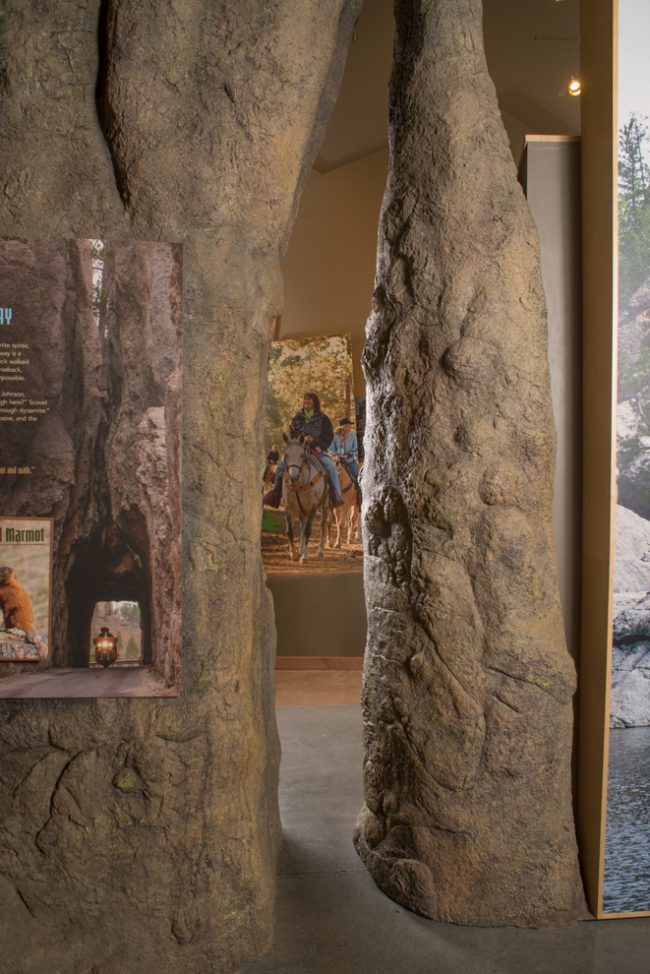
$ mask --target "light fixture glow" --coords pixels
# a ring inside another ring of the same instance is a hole
[[[572,77],[569,82],[567,88],[569,94],[573,96],[577,96],[581,94],[581,82],[579,78]]]

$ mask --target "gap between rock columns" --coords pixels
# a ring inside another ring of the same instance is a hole
[[[0,199],[1,235],[179,240],[184,244],[183,477],[183,695],[178,700],[4,701],[0,704],[0,937],[6,969],[36,974],[53,965],[64,974],[121,974],[134,968],[159,974],[231,972],[270,946],[275,892],[278,750],[273,707],[274,631],[270,599],[263,581],[259,543],[263,400],[270,321],[281,309],[280,259],[293,221],[300,186],[309,173],[340,79],[359,1],[178,0],[171,6],[132,0],[45,0],[33,10],[21,0],[6,0],[0,41],[3,183]]]
[[[364,363],[368,384],[367,460],[364,475],[366,593],[369,627],[364,679],[365,801],[355,832],[355,846],[378,886],[392,898],[424,916],[463,924],[536,926],[571,922],[585,914],[572,816],[570,764],[574,668],[566,650],[555,574],[551,514],[554,439],[546,346],[546,320],[536,236],[516,175],[484,56],[480,0],[396,0],[397,32],[390,102],[390,173],[382,211],[376,285]]]

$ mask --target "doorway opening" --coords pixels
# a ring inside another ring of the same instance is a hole
[[[281,432],[287,432],[293,416],[302,410],[304,393],[316,392],[323,412],[332,423],[333,435],[344,437],[337,429],[348,429],[357,445],[353,461],[361,468],[361,494],[363,490],[363,438],[365,419],[365,385],[361,362],[365,338],[365,324],[371,306],[375,272],[378,222],[388,169],[388,88],[394,31],[392,1],[366,4],[357,22],[339,96],[304,190],[283,265],[284,303],[282,316],[276,323],[269,376],[269,414],[283,400],[283,418],[268,416],[266,450],[284,453]],[[358,702],[367,626],[363,585],[363,558],[360,534],[345,504],[340,531],[332,516],[330,548],[326,542],[323,559],[317,557],[320,525],[314,524],[307,562],[291,562],[284,512],[265,509],[265,523],[276,530],[276,558],[264,557],[269,587],[273,595],[278,636],[277,682],[280,704],[288,698],[282,687],[293,686],[306,706],[312,700],[326,704]],[[346,473],[340,473],[341,493],[347,485]],[[345,499],[356,489],[350,486]]]

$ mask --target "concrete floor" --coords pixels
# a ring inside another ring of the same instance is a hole
[[[559,930],[480,929],[458,927],[425,920],[399,907],[377,890],[352,848],[351,838],[355,817],[361,805],[361,722],[359,706],[311,706],[278,710],[278,719],[283,749],[280,796],[285,841],[279,864],[278,913],[274,947],[268,956],[244,968],[244,974],[508,974],[650,974],[650,919],[594,921]]]

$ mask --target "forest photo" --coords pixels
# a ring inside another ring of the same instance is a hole
[[[353,572],[362,571],[360,524],[360,462],[363,446],[356,418],[351,347],[349,335],[283,339],[270,344],[265,431],[266,463],[263,478],[264,502],[262,529],[262,556],[268,574]]]
[[[52,519],[48,544],[52,547],[51,622],[47,623],[48,648],[36,663],[0,657],[0,696],[167,696],[179,693],[181,669],[181,514],[180,445],[182,362],[182,250],[179,245],[144,241],[108,241],[93,239],[37,239],[0,241],[0,304],[10,312],[10,324],[0,331],[0,431],[3,435],[0,474],[0,515]],[[36,566],[28,569],[14,552],[0,563],[15,569],[24,587],[36,576]]]
[[[612,914],[650,911],[650,660],[650,105],[647,63],[644,40],[650,31],[650,10],[644,0],[620,0],[619,16],[618,233],[618,273],[619,295],[617,341],[618,362],[617,391],[616,549],[615,555],[610,712],[610,732],[604,896],[603,911]]]

